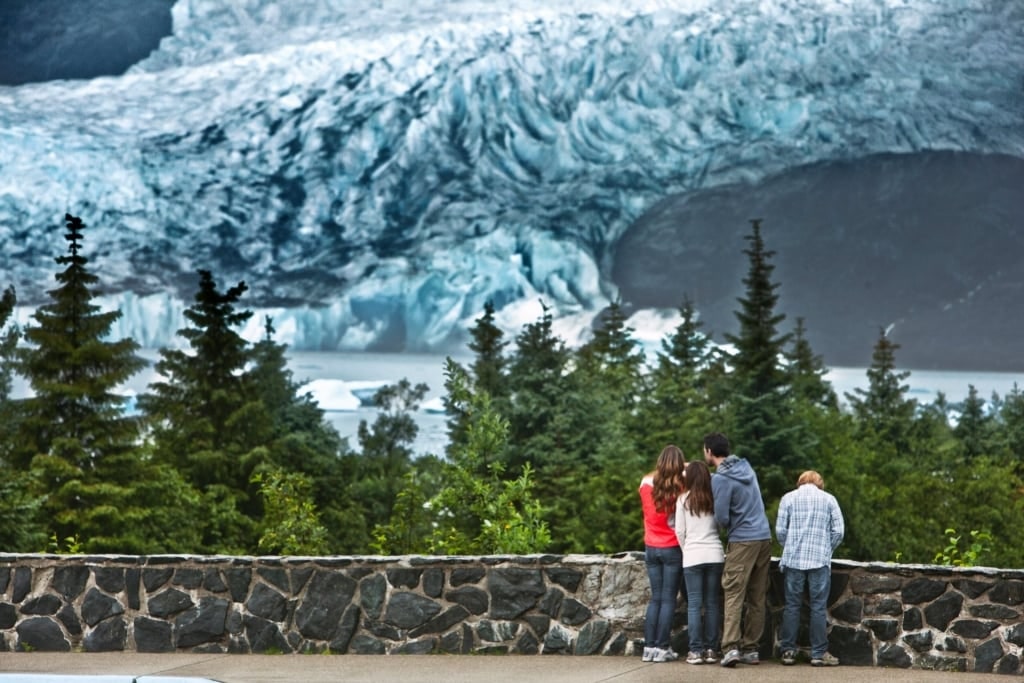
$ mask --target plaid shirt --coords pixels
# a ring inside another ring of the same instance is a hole
[[[780,503],[776,525],[777,540],[784,546],[780,566],[803,570],[819,568],[830,564],[832,553],[842,540],[845,532],[843,516],[835,497],[809,482],[784,495]]]

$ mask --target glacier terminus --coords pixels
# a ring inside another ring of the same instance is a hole
[[[725,330],[745,257],[737,250],[750,218],[763,216],[766,240],[797,280],[803,234],[784,234],[795,199],[764,216],[763,187],[782,187],[797,198],[818,171],[882,178],[883,159],[936,160],[927,170],[901,171],[908,184],[969,159],[969,178],[998,169],[1003,183],[1024,179],[1024,3],[1001,0],[515,0],[509,4],[475,0],[179,0],[167,3],[171,30],[148,55],[120,74],[0,85],[0,268],[17,292],[23,321],[51,288],[64,212],[84,219],[86,253],[103,286],[102,304],[124,312],[116,333],[151,347],[171,345],[198,283],[196,269],[209,269],[224,287],[243,279],[251,287],[242,303],[256,312],[245,336],[259,338],[265,314],[272,316],[281,341],[298,350],[446,351],[460,345],[487,300],[495,302],[498,323],[514,334],[549,306],[564,338],[575,344],[607,303],[620,298],[635,312],[634,326],[655,328],[673,322],[673,310],[688,293],[717,333]],[[1019,226],[1024,195],[982,182],[976,208],[995,252],[1016,255],[1003,265],[952,265],[940,298],[851,320],[815,312],[842,309],[843,301],[801,299],[810,332],[843,339],[845,323],[866,335],[865,360],[879,325],[913,321],[930,310],[958,310],[956,301],[1024,283]],[[879,236],[842,234],[843,215],[816,218],[833,227],[837,261],[845,238],[861,244],[858,258],[881,254]],[[737,222],[711,225],[707,214],[692,210],[729,191]],[[712,269],[725,257],[740,275],[714,293],[696,264]],[[907,196],[903,186],[879,181],[870,196]],[[642,243],[673,260],[657,262],[631,246]],[[640,240],[636,231],[657,221],[662,228]],[[826,360],[849,361],[823,344]],[[651,272],[663,273],[666,282],[654,287]],[[921,338],[935,336],[921,323]]]

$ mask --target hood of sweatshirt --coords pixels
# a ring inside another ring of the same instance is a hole
[[[748,461],[735,455],[729,455],[716,469],[716,473],[742,484],[749,484],[755,480],[755,473]]]

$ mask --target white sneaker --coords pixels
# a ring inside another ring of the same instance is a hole
[[[673,661],[671,649],[653,648],[653,654],[652,661],[655,663],[663,663]]]
[[[820,656],[812,657],[811,661],[811,665],[815,667],[830,666],[838,666],[840,663],[839,659],[834,656],[830,653],[827,652]]]
[[[642,662],[650,662],[653,660],[654,652],[656,648],[648,647],[644,647],[642,655]]]

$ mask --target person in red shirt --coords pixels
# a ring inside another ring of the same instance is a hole
[[[639,489],[644,521],[645,562],[651,589],[651,597],[646,611],[644,629],[645,645],[642,658],[643,662],[662,662],[673,661],[679,657],[671,647],[670,639],[682,572],[682,552],[670,518],[674,518],[677,497],[683,493],[685,487],[683,474],[686,463],[682,450],[674,445],[667,445],[659,456],[655,470],[643,477]]]

